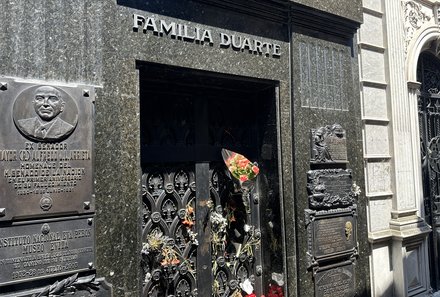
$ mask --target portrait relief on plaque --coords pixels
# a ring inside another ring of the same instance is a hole
[[[44,85],[42,86],[34,86],[26,89],[19,94],[15,100],[13,110],[13,119],[17,128],[25,137],[35,141],[48,142],[59,141],[65,139],[75,130],[78,120],[78,108],[75,102],[69,95],[59,88]]]
[[[7,221],[25,217],[51,216],[66,213],[89,213],[94,211],[93,161],[94,107],[94,90],[92,86],[60,84],[56,85],[43,82],[38,84],[34,81],[25,81],[21,79],[4,79],[8,87],[0,91],[0,108],[5,116],[0,117],[0,210],[0,221]]]

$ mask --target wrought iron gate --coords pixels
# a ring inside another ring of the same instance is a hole
[[[260,236],[259,231],[252,222],[256,219],[247,214],[241,200],[241,194],[234,191],[234,185],[224,170],[223,164],[214,162],[210,164],[208,175],[209,179],[209,198],[206,202],[209,210],[204,217],[197,216],[197,185],[194,167],[182,165],[171,168],[152,167],[144,172],[142,180],[143,188],[143,235],[144,239],[143,258],[143,266],[145,277],[145,296],[197,296],[197,285],[202,277],[205,291],[212,290],[212,296],[230,296],[244,280],[249,279],[255,283],[255,274],[261,274],[260,258],[256,249],[259,244]],[[204,275],[200,275],[197,263],[200,256],[208,258],[207,268],[202,268]],[[202,240],[208,240],[209,252],[203,255],[196,250],[203,247]],[[209,237],[201,240],[198,234],[204,234]],[[251,213],[256,213],[257,209],[252,209]],[[210,229],[210,233],[206,235],[206,229]]]
[[[418,80],[422,83],[420,93],[418,100],[419,124],[421,139],[422,166],[424,201],[425,219],[432,227],[433,231],[430,237],[429,254],[430,258],[431,284],[436,290],[440,289],[440,267],[439,263],[440,235],[440,60],[430,53],[422,53],[419,59],[417,72]]]
[[[142,267],[144,275],[144,296],[228,296],[241,291],[239,284],[248,279],[253,285],[256,294],[262,295],[260,229],[260,215],[256,189],[247,198],[251,203],[250,212],[243,204],[242,193],[229,174],[221,158],[221,148],[224,147],[244,153],[249,153],[253,159],[257,156],[257,121],[255,104],[249,104],[249,99],[242,93],[219,94],[219,87],[197,86],[197,92],[188,84],[176,84],[168,80],[141,83],[141,111],[147,115],[141,120],[143,213],[142,223],[143,230]],[[230,113],[231,103],[236,110],[247,110],[246,121],[241,120],[240,113]]]

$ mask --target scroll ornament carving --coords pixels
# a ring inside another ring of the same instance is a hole
[[[433,15],[429,15],[422,10],[422,5],[417,3],[413,1],[403,1],[402,4],[404,12],[404,19],[405,41],[405,54],[407,54],[409,44],[413,37],[415,32],[422,27],[423,23],[430,21]]]

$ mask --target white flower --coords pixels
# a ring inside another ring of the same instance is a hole
[[[249,295],[249,294],[253,293],[253,287],[249,279],[246,279],[244,282],[240,283],[240,288],[244,291]]]
[[[361,192],[361,191],[360,187],[356,184],[356,181],[354,181],[352,185],[351,190],[355,196],[359,196]]]
[[[272,279],[278,286],[282,287],[284,284],[284,278],[282,273],[277,273],[273,272],[272,275]]]
[[[247,234],[251,229],[251,226],[250,226],[246,224],[244,226],[244,230]],[[250,294],[249,292],[248,294]]]

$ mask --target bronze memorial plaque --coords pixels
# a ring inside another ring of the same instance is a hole
[[[309,197],[309,207],[313,209],[325,209],[351,206],[355,201],[356,193],[353,192],[354,188],[353,187],[351,170],[339,169],[321,169],[319,170],[310,170],[307,174],[307,186]]]
[[[314,277],[315,287],[315,297],[350,297],[357,296],[355,293],[355,282],[354,265],[351,261],[347,261],[337,266],[323,267],[317,270]]]
[[[37,221],[0,225],[0,286],[29,281],[47,277],[67,274],[90,270],[94,268],[94,233],[93,218],[89,216],[80,218],[68,219],[49,219]]]
[[[354,257],[357,253],[356,207],[351,207],[346,209],[333,210],[329,211],[315,211],[306,209],[306,219],[308,238],[308,244],[309,266],[313,266],[323,260],[345,257]]]
[[[0,121],[0,221],[66,214],[90,213],[94,211],[93,178],[93,125],[94,109],[93,105],[94,89],[90,87],[68,86],[60,86],[20,82],[10,79],[0,93],[0,109],[2,113]]]
[[[346,132],[339,123],[338,124],[330,125],[311,130],[311,163],[326,163],[330,162],[337,163],[348,163],[347,154],[346,136]]]

